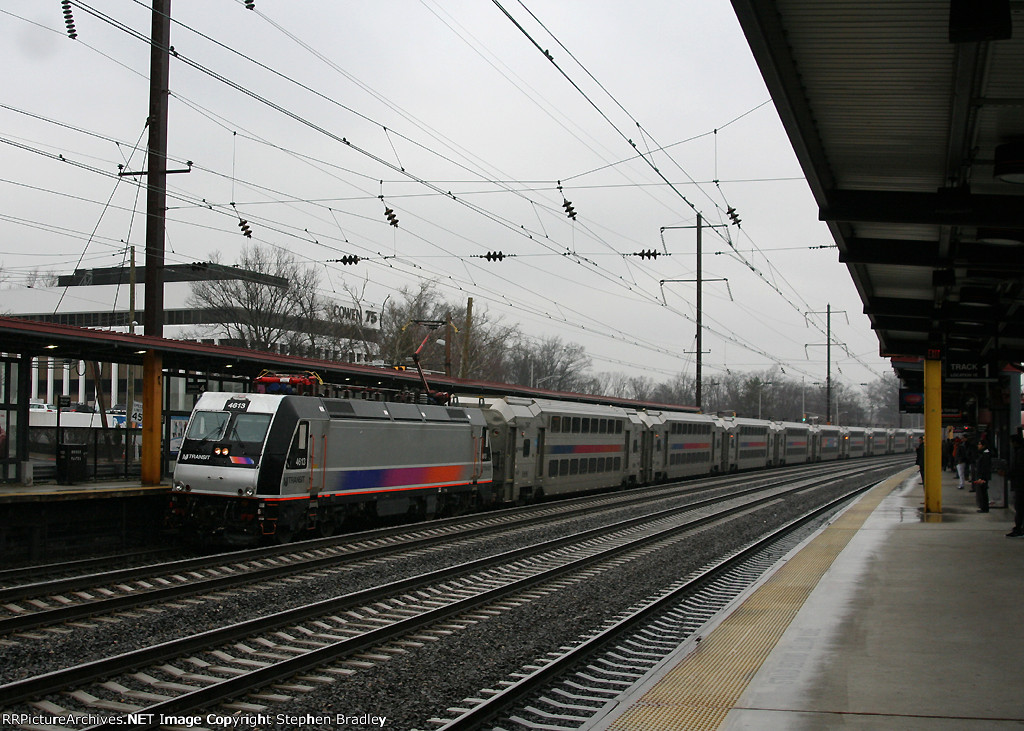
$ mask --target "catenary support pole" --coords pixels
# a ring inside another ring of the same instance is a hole
[[[941,399],[942,395],[941,369],[942,361],[937,359],[925,359],[924,364],[925,451],[924,456],[924,479],[925,513],[942,513],[941,491],[942,467],[941,461],[942,431],[941,417],[942,409]]]
[[[153,0],[151,50],[149,136],[147,182],[147,207],[144,332],[148,336],[162,336],[164,312],[163,299],[163,280],[166,204],[167,136],[170,29],[170,0]],[[163,470],[162,459],[162,355],[149,349],[144,356],[143,430],[141,474],[142,484],[159,485]]]

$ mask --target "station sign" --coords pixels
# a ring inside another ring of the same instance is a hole
[[[960,408],[956,407],[943,407],[941,413],[942,425],[951,425],[947,428],[952,429],[952,425],[957,424],[962,424],[964,421],[964,415]]]
[[[945,364],[945,375],[944,380],[948,382],[996,382],[997,369],[991,363],[977,360],[962,360],[946,359]]]
[[[899,411],[902,413],[924,413],[924,396],[923,392],[914,390],[901,388],[899,391]]]

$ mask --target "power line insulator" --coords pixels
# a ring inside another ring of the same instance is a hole
[[[739,226],[742,220],[739,218],[735,208],[731,206],[727,208],[727,214],[732,221],[734,225]]]
[[[67,35],[73,40],[77,38],[77,34],[71,6],[70,0],[62,0],[61,4],[67,31]]]
[[[576,213],[572,205],[568,200],[563,198],[563,206],[566,212],[567,217],[574,220],[576,219]]]
[[[359,263],[360,257],[356,255],[345,255],[338,261],[344,265],[354,265]]]
[[[483,257],[488,261],[502,261],[505,257],[504,253],[500,251],[496,252],[489,252]]]
[[[245,7],[250,10],[254,10],[255,4],[254,0],[245,0],[244,3]]]
[[[252,239],[252,233],[247,221],[244,219],[240,219],[238,225],[241,231],[242,235],[248,238]]]
[[[398,219],[395,213],[392,208],[386,206],[385,211],[385,216],[389,223],[394,227],[398,227]]]
[[[656,259],[660,254],[660,252],[656,250],[643,250],[634,254],[642,259]]]

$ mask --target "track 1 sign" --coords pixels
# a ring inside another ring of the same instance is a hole
[[[970,360],[954,360],[950,359],[945,362],[946,369],[945,380],[951,382],[962,382],[966,381],[977,382],[995,381],[994,369],[990,363]]]

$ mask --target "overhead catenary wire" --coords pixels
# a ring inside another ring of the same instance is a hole
[[[639,152],[637,144],[627,135],[620,128],[562,67],[548,50],[542,47],[524,26],[501,4],[500,0],[492,0],[493,3],[566,80],[597,112],[622,139]],[[538,24],[626,115],[633,121],[640,134],[648,135],[639,122],[603,85],[539,19],[525,4],[522,0],[517,1]],[[666,184],[680,199],[696,213],[701,213],[694,204],[674,186],[654,162],[650,155],[640,154],[639,156]],[[805,315],[811,314],[809,305],[803,310],[774,283],[770,281],[750,262],[743,258],[744,262],[750,270],[761,279],[798,312]],[[728,244],[732,245],[732,240],[713,229],[714,234],[724,238]],[[669,154],[668,158],[685,173],[685,171]],[[816,322],[817,329],[824,331],[820,322]],[[659,149],[664,150],[664,146],[659,145]]]
[[[589,253],[576,246],[572,246],[572,256],[566,257],[576,261],[583,261],[589,259],[591,263],[600,258],[601,252]],[[553,244],[552,248],[546,253],[540,254],[544,256],[566,256],[563,247],[557,244],[554,237],[546,236],[544,240]],[[276,215],[270,212],[268,221],[272,223],[272,228],[268,229],[276,234],[283,231],[283,235],[291,236],[295,236],[295,229],[287,228],[283,225],[278,225],[274,226],[272,222]],[[426,258],[422,255],[408,254],[403,250],[401,253],[403,254],[406,262],[403,266],[407,264],[410,271],[417,268],[411,264],[419,259]],[[333,243],[329,239],[321,238],[319,232],[316,228],[311,228],[317,233],[316,240],[318,245],[325,245],[329,246]],[[200,206],[205,204],[197,196],[193,196],[191,205]],[[449,249],[454,252],[450,255],[457,259],[462,258],[456,249]],[[330,211],[324,214],[329,219],[333,219],[335,215],[334,211]],[[252,205],[257,205],[262,202],[247,202],[247,211],[250,210]],[[453,286],[465,286],[464,278],[457,278],[464,280],[461,283],[457,282]],[[536,253],[531,251],[522,253],[521,256],[527,256]],[[352,214],[339,212],[338,215],[359,215],[357,214]],[[348,235],[343,233],[343,239],[349,239]],[[369,247],[373,247],[374,243],[366,242]],[[302,197],[295,197],[295,201],[301,201]],[[227,229],[227,225],[222,228]],[[337,230],[341,230],[340,225]],[[599,266],[602,263],[598,261]],[[537,233],[543,234],[542,231]],[[444,195],[443,191],[440,195]],[[565,247],[567,250],[569,247]],[[617,247],[621,249],[623,247]]]
[[[61,161],[73,162],[65,159],[61,154],[57,156]],[[655,350],[663,352],[670,352],[662,348],[655,348]],[[732,340],[742,347],[743,347],[743,343],[734,339]],[[567,321],[564,317],[561,319],[567,323]],[[519,311],[522,312],[523,311],[520,305]],[[582,330],[587,330],[587,328],[583,326]],[[639,345],[643,348],[643,344],[637,343]],[[550,315],[543,315],[548,317],[550,320]],[[95,171],[98,172],[106,172],[104,171]],[[208,203],[205,207],[209,207]]]
[[[417,182],[432,187],[428,181],[411,175],[402,168],[398,168],[379,157],[359,147],[353,145],[345,138],[334,135],[321,127],[291,112],[253,92],[250,91],[208,68],[191,60],[176,51],[174,57],[213,77],[239,91],[250,96],[259,101],[270,106],[275,109],[300,122],[307,125],[320,132],[357,150],[363,154],[368,156],[375,161],[388,167],[398,172],[404,173]],[[86,9],[107,21],[112,23],[116,26],[126,30],[126,27],[116,21],[88,6],[83,4]],[[128,29],[131,34],[148,43],[149,41],[142,35]],[[501,223],[509,226],[510,229],[519,233],[519,231],[509,222],[497,219]],[[449,192],[446,194],[454,200],[458,200],[465,205],[472,205],[461,199],[457,199]],[[486,211],[478,207],[474,207],[477,212],[481,212],[488,216]],[[443,195],[445,192],[435,187],[432,188],[437,192]],[[264,64],[261,63],[253,61],[262,67],[267,68]],[[223,44],[214,41],[223,47],[231,49]],[[253,60],[243,54],[239,54],[251,61]],[[580,258],[581,264],[585,261]],[[202,36],[209,39],[209,36]],[[303,88],[310,88],[303,85]]]

